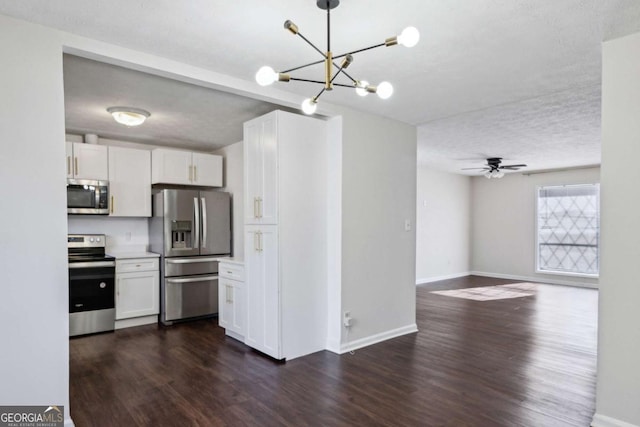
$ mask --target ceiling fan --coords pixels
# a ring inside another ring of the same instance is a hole
[[[524,164],[506,165],[501,165],[502,161],[502,158],[496,157],[486,159],[487,163],[485,167],[479,168],[464,168],[460,170],[481,170],[485,171],[484,176],[489,179],[492,178],[502,178],[504,175],[504,170],[517,170],[528,165]]]

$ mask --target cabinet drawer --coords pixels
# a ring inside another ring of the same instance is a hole
[[[121,273],[131,272],[148,271],[158,271],[159,267],[159,262],[158,258],[141,258],[139,259],[130,259],[116,260],[116,274]]]
[[[244,266],[239,265],[235,264],[228,264],[221,261],[219,265],[219,276],[221,277],[228,278],[234,280],[244,281]]]

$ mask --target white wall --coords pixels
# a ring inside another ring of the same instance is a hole
[[[116,217],[79,215],[79,216],[68,216],[68,230],[69,234],[104,234],[107,236],[106,241],[106,249],[107,253],[122,252],[147,251],[149,242],[148,235],[148,218],[142,218]]]
[[[640,169],[637,164],[640,151],[640,33],[603,43],[603,97],[602,102],[603,124],[601,199],[602,203],[601,222],[602,244],[599,309],[598,375],[596,413],[593,422],[594,427],[640,426],[640,311],[638,307],[640,300],[640,226],[639,222],[640,198]]]
[[[233,243],[233,256],[242,258],[244,253],[244,230],[243,183],[243,172],[244,168],[243,149],[243,142],[241,141],[222,148],[213,153],[224,157],[223,165],[224,175],[224,186],[221,190],[232,194],[232,208],[233,212],[232,217]]]
[[[487,179],[481,176],[472,178],[472,251],[471,256],[473,273],[519,280],[535,280],[548,283],[575,284],[594,286],[598,283],[597,279],[536,273],[536,187],[544,185],[553,185],[595,183],[600,182],[599,167],[528,175],[518,174],[508,174],[500,179]]]
[[[67,229],[65,181],[64,107],[62,79],[62,51],[60,39],[45,28],[10,19],[0,15],[0,55],[2,62],[0,69],[1,92],[0,113],[0,201],[0,275],[3,293],[0,303],[0,340],[2,344],[0,370],[0,405],[65,405],[65,417],[69,417],[68,288],[66,235]]]
[[[416,128],[396,121],[343,109],[342,165],[342,311],[350,311],[355,321],[349,332],[348,344],[343,333],[343,347],[366,345],[376,341],[416,330],[415,303],[415,272],[416,248],[415,244],[416,192]],[[405,219],[411,223],[411,231],[404,231]]]
[[[438,171],[420,165],[417,170],[417,206],[416,229],[416,284],[468,275],[470,271],[471,197],[471,177]]]

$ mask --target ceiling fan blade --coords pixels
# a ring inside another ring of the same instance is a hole
[[[528,165],[524,164],[516,164],[514,165],[507,165],[501,166],[499,167],[503,169],[518,168],[525,167]]]
[[[460,170],[490,170],[489,168],[485,167],[481,168],[463,168]]]

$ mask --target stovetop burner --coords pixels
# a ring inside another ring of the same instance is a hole
[[[68,263],[83,262],[93,262],[110,261],[114,261],[115,257],[103,254],[69,254],[68,259]]]

